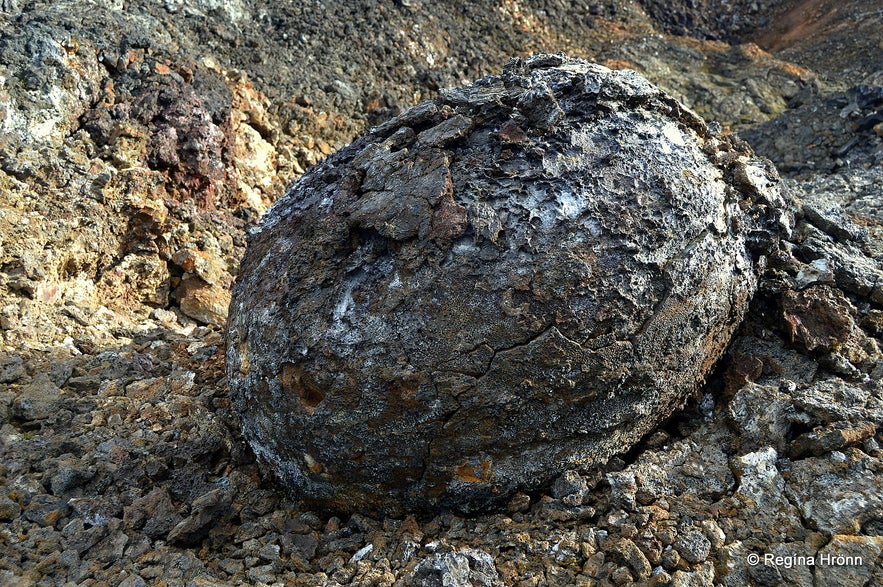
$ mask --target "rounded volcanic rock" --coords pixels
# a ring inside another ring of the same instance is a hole
[[[398,514],[411,509],[444,508],[473,511],[499,502],[517,489],[535,489],[566,469],[593,466],[631,447],[694,393],[725,349],[755,290],[763,256],[791,226],[773,167],[735,139],[711,133],[698,117],[633,71],[617,71],[555,54],[513,60],[501,75],[447,91],[376,128],[309,171],[273,206],[251,238],[234,289],[228,324],[228,377],[245,434],[260,460],[308,502],[334,509]]]

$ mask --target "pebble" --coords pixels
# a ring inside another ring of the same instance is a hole
[[[30,383],[24,386],[13,402],[12,407],[13,416],[26,422],[47,419],[57,415],[62,403],[61,390],[54,384],[49,376],[41,373],[35,377]]]
[[[30,502],[24,512],[24,517],[29,520],[42,526],[53,526],[68,514],[69,508],[65,501],[50,495],[42,494],[31,497]]]
[[[615,585],[625,585],[633,582],[633,577],[629,571],[626,567],[618,567],[611,575],[611,579]]]
[[[614,547],[628,564],[637,579],[646,579],[651,576],[652,567],[646,556],[635,544],[631,539],[624,538]]]
[[[21,508],[18,503],[6,497],[0,497],[0,521],[8,522],[18,518],[21,512]]]
[[[675,548],[682,557],[692,564],[697,564],[706,560],[709,554],[711,547],[711,543],[704,533],[698,530],[690,530],[680,535],[680,536],[674,544]]]

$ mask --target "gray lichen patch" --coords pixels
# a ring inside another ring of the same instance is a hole
[[[275,204],[251,239],[235,286],[228,325],[228,377],[245,433],[261,460],[308,501],[338,509],[397,512],[410,508],[450,507],[469,512],[496,503],[516,490],[538,487],[566,469],[596,465],[634,445],[697,389],[725,349],[755,290],[762,257],[791,228],[773,167],[737,140],[709,132],[700,118],[632,71],[616,71],[554,54],[512,61],[502,75],[485,78],[468,87],[449,90],[377,128],[311,170]]]

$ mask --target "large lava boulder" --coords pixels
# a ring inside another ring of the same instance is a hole
[[[764,255],[790,225],[773,167],[735,139],[713,134],[696,115],[632,71],[618,71],[560,56],[542,55],[509,63],[503,74],[450,90],[380,126],[309,171],[271,209],[250,239],[230,308],[227,366],[231,391],[246,435],[260,460],[308,502],[336,509],[397,513],[409,509],[445,507],[469,512],[500,500],[518,488],[536,488],[565,469],[595,465],[632,446],[695,392],[724,350],[754,291]]]

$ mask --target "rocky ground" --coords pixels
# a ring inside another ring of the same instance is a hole
[[[0,584],[9,585],[668,585],[871,585],[883,583],[883,355],[883,73],[883,2],[876,0],[798,1],[582,2],[487,0],[471,3],[378,0],[269,3],[245,0],[47,2],[0,0]],[[799,225],[785,250],[773,256],[758,296],[722,364],[694,402],[636,448],[599,471],[570,471],[541,492],[517,495],[502,510],[468,518],[450,514],[381,519],[306,509],[263,475],[240,436],[227,394],[223,365],[223,323],[246,232],[295,177],[362,131],[443,88],[499,70],[510,56],[561,50],[615,67],[636,69],[776,162],[792,195]],[[764,565],[765,555],[785,557]]]

